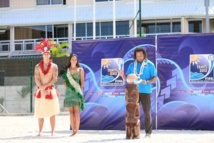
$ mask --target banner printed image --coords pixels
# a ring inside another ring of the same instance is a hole
[[[124,64],[123,66],[124,62],[122,58],[112,58],[106,59],[106,58],[101,60],[101,85],[104,86],[123,86],[124,84],[124,82],[122,78],[118,73],[118,70],[123,70]]]
[[[193,83],[213,83],[214,81],[214,69],[213,71],[214,63],[214,55],[212,54],[191,54],[190,57],[190,73],[190,82]]]
[[[125,130],[125,118],[126,104],[124,100],[125,91],[124,90],[124,85],[117,86],[118,83],[114,83],[114,80],[119,80],[121,77],[116,78],[118,74],[112,73],[115,77],[115,79],[109,80],[104,82],[102,79],[103,69],[115,69],[124,69],[125,72],[128,66],[133,60],[133,56],[135,48],[143,46],[146,50],[150,59],[155,63],[155,52],[154,39],[150,38],[146,39],[138,38],[133,39],[122,39],[111,41],[113,40],[93,41],[86,41],[88,42],[77,41],[73,42],[72,48],[73,52],[78,54],[81,66],[85,69],[85,86],[84,91],[85,105],[85,109],[80,113],[81,117],[81,129],[118,129]],[[152,100],[153,103],[155,103],[155,98],[156,88],[154,85]],[[142,112],[140,116],[142,122],[141,127],[144,128],[144,116]],[[155,111],[152,111],[152,115],[155,120]],[[152,109],[156,109],[155,104],[152,104]],[[122,64],[118,64],[120,63],[119,59],[123,60]],[[101,85],[101,82],[105,84],[111,84],[109,85]],[[113,48],[117,46],[119,48]],[[103,62],[102,59],[106,59]],[[113,83],[116,85],[111,85]],[[155,122],[153,125],[155,126]]]

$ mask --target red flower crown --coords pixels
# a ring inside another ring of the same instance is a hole
[[[50,49],[57,46],[57,44],[53,41],[49,39],[42,39],[42,41],[38,43],[35,47],[35,50],[38,51],[42,51],[43,53],[50,52]]]

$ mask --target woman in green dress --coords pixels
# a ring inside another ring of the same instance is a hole
[[[75,54],[71,54],[69,58],[69,61],[65,69],[62,73],[62,76],[65,82],[66,88],[64,103],[64,107],[66,107],[69,109],[70,117],[70,123],[72,130],[73,133],[69,136],[72,136],[78,133],[80,124],[80,110],[83,110],[84,108],[84,98],[83,94],[84,80],[84,71],[82,67],[80,67],[80,66],[77,55]]]

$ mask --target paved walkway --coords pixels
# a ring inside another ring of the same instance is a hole
[[[35,136],[38,134],[37,118],[36,118],[31,115],[26,116],[0,116],[0,143],[41,143],[48,143],[52,142],[61,143],[214,143],[214,131],[199,131],[165,130],[153,130],[152,138],[144,138],[144,130],[141,130],[141,138],[134,140],[125,140],[125,131],[113,130],[80,130],[78,134],[72,137],[68,136],[72,133],[69,129],[69,115],[58,115],[56,119],[56,131],[54,136],[51,136],[50,129],[49,118],[45,119],[44,130],[43,136],[39,137]]]

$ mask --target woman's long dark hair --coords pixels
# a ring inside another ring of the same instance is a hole
[[[77,59],[76,67],[80,67],[78,56],[75,54],[71,53],[69,57],[68,63],[66,65],[61,71],[60,69],[59,76],[63,75],[63,74],[67,69],[71,67],[71,62],[70,62],[72,57],[74,57],[74,55]]]
[[[72,57],[74,57],[74,55],[77,59],[76,67],[80,67],[78,56],[75,54],[71,53],[69,58],[68,63],[65,68],[66,68],[66,69],[71,67],[71,62],[70,62]]]

